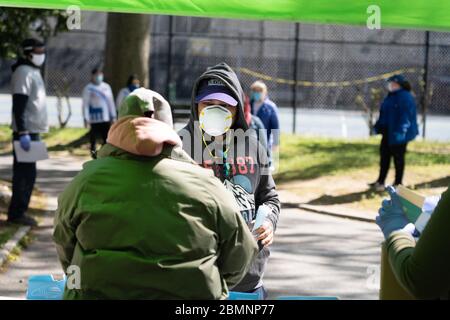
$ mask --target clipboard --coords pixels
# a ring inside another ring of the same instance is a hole
[[[31,163],[47,159],[49,158],[47,148],[44,142],[40,141],[30,141],[30,149],[26,152],[20,145],[20,141],[14,141],[13,143],[14,147],[14,151],[18,162],[23,163]]]
[[[418,219],[422,212],[422,209],[426,199],[426,197],[419,194],[401,185],[396,187],[396,191],[399,197],[403,207],[403,209],[407,217],[410,222],[415,223]]]

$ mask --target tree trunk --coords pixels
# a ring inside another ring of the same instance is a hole
[[[150,45],[150,15],[114,13],[108,13],[107,30],[105,49],[105,63],[104,67],[105,81],[111,85],[115,97],[119,90],[124,87],[128,78],[132,74],[137,74],[141,82],[141,86],[148,88],[149,84],[149,67]]]

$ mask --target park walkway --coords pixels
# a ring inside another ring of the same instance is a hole
[[[30,275],[50,273],[55,274],[62,274],[62,270],[57,257],[52,237],[54,211],[57,206],[57,196],[77,173],[81,168],[84,160],[78,158],[65,156],[53,157],[52,158],[38,163],[38,175],[36,187],[46,195],[48,200],[47,210],[38,215],[39,222],[39,226],[31,231],[33,241],[26,249],[22,251],[19,258],[8,265],[6,271],[0,274],[0,296],[4,297],[19,298],[24,298],[27,285],[27,279]],[[11,180],[12,176],[12,156],[0,156],[0,178],[6,180]]]

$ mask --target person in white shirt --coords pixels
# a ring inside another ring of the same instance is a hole
[[[140,81],[137,75],[135,74],[131,74],[128,79],[125,87],[120,90],[117,96],[116,101],[116,106],[118,110],[120,106],[125,98],[132,92],[140,87]]]
[[[96,144],[97,138],[101,138],[102,144],[106,143],[107,136],[110,126],[115,120],[117,116],[116,108],[114,103],[113,94],[110,85],[103,81],[103,71],[99,68],[94,68],[92,72],[91,82],[84,88],[82,96],[82,108],[85,124],[85,126],[90,126],[90,134],[91,154],[93,158],[96,158]]]
[[[27,213],[37,174],[36,162],[19,162],[16,156],[17,148],[21,149],[25,151],[30,151],[32,141],[38,141],[41,139],[40,135],[48,131],[48,124],[46,100],[46,91],[44,81],[41,74],[41,70],[45,60],[46,54],[45,44],[41,41],[32,37],[23,41],[21,46],[22,50],[21,55],[12,67],[11,85],[12,101],[12,120],[13,140],[19,142],[18,146],[13,144],[13,163],[12,196],[8,210],[8,222],[18,224],[33,226],[37,226],[37,221]]]

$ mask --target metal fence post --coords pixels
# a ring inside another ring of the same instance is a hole
[[[299,45],[300,27],[300,23],[297,22],[295,25],[295,45],[294,52],[293,77],[294,81],[293,88],[293,126],[292,131],[294,135],[296,132],[296,127],[297,121],[296,123],[297,107],[297,92],[298,70],[298,61]]]
[[[167,66],[166,87],[166,97],[170,104],[174,102],[169,100],[171,100],[171,86],[172,78],[171,74],[172,64],[172,50],[173,30],[173,16],[169,16],[169,28],[168,41],[167,62]]]
[[[423,84],[423,93],[421,99],[422,114],[423,130],[422,135],[423,139],[425,139],[426,133],[426,118],[428,106],[428,79],[429,57],[429,51],[430,43],[429,45],[430,35],[430,31],[426,31],[425,34],[425,56],[424,61]]]

